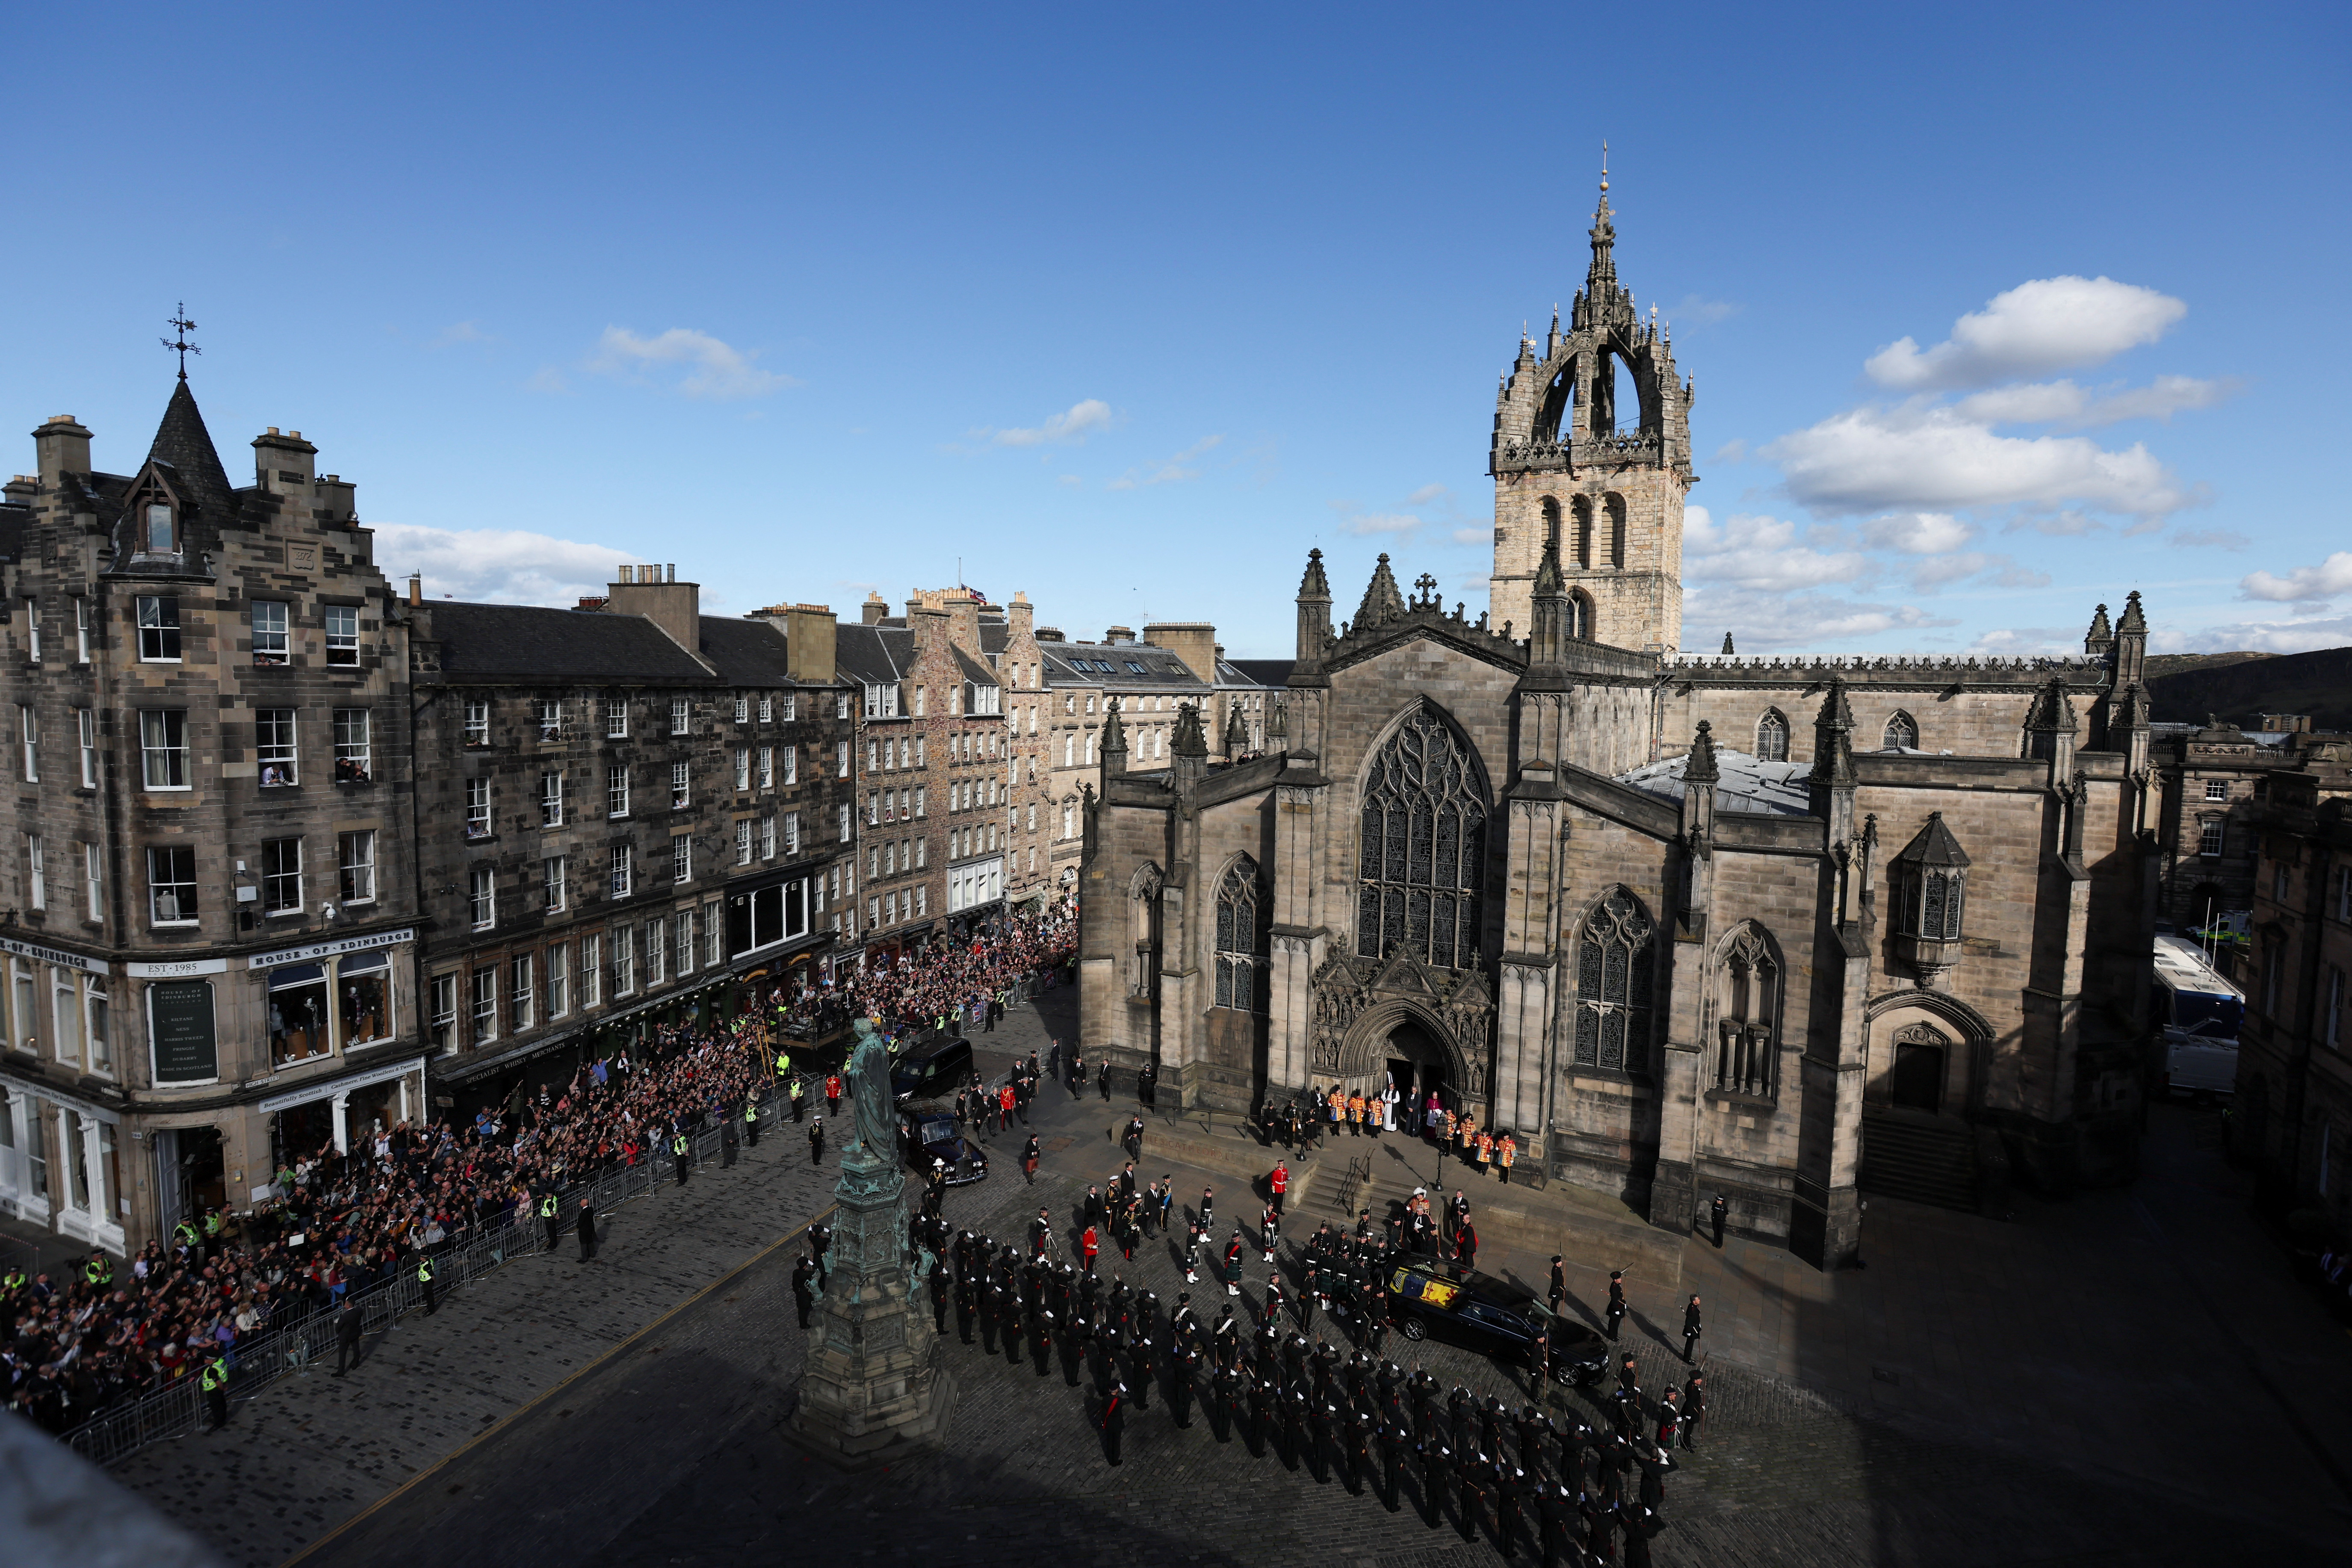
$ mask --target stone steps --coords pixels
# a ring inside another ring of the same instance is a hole
[[[1865,1113],[1857,1184],[1862,1191],[1973,1214],[1978,1209],[1978,1175],[1972,1132],[1968,1127]]]

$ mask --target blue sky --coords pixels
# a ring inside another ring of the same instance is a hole
[[[674,561],[725,611],[804,598],[837,607],[963,579],[1078,636],[1149,617],[1213,620],[1234,655],[1286,655],[1302,557],[1322,546],[1347,615],[1380,550],[1480,608],[1493,491],[1483,471],[1496,374],[1582,279],[1600,142],[1610,140],[1622,279],[1668,321],[1696,393],[1686,646],[2023,651],[2078,642],[2094,602],[2145,593],[2160,649],[2352,644],[2352,543],[2337,470],[2345,411],[2347,36],[2341,6],[2096,7],[1206,7],[1113,16],[1097,8],[377,8],[52,7],[19,16],[5,109],[16,156],[4,400],[21,429],[68,411],[94,428],[101,467],[134,466],[170,390],[158,333],[176,300],[201,324],[193,382],[233,473],[263,425],[300,428],[358,490],[385,566],[456,595],[566,603],[625,560]]]

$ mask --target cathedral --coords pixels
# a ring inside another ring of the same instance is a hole
[[[1261,752],[1213,764],[1198,716],[1184,709],[1166,763],[1134,770],[1114,710],[1087,808],[1082,868],[1082,1044],[1128,1069],[1156,1064],[1163,1096],[1241,1113],[1318,1085],[1432,1094],[1518,1141],[1520,1173],[1609,1191],[1674,1230],[1722,1194],[1737,1227],[1830,1268],[1857,1255],[1862,1194],[1876,1190],[1993,1207],[2012,1180],[2053,1194],[2132,1173],[2147,1052],[2157,867],[2142,606],[2095,613],[2080,657],[1694,656],[1681,651],[1680,560],[1694,386],[1677,372],[1669,336],[1618,281],[1604,180],[1585,286],[1540,344],[1524,335],[1498,394],[1487,459],[1496,491],[1491,611],[1474,619],[1442,605],[1427,575],[1405,592],[1384,554],[1351,617],[1338,624],[1319,552],[1310,552],[1297,598],[1296,654]]]

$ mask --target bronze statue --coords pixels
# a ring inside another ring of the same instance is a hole
[[[891,1064],[887,1044],[870,1018],[860,1017],[852,1026],[857,1041],[845,1064],[845,1074],[850,1086],[858,1136],[871,1159],[895,1161],[897,1142],[892,1107]]]

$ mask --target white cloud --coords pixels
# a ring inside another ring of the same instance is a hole
[[[1727,630],[1742,653],[1792,647],[1830,651],[1836,644],[1904,629],[1928,629],[1958,625],[1954,619],[1934,616],[1917,606],[1854,602],[1819,593],[1784,594],[1736,587],[1696,589],[1685,601],[1684,644],[1694,651],[1713,652]]]
[[[676,327],[651,337],[641,337],[625,328],[607,326],[585,367],[593,373],[624,376],[643,376],[658,368],[683,366],[688,373],[676,382],[673,389],[688,396],[720,400],[764,395],[797,384],[793,377],[755,368],[755,353],[739,350],[707,332]]]
[[[2160,652],[2211,652],[2249,651],[2284,654],[2352,646],[2352,616],[2335,616],[2283,621],[2237,623],[2172,633],[2159,626],[2151,630],[2150,650]]]
[[[526,384],[529,390],[541,393],[556,395],[566,394],[571,390],[568,381],[558,368],[551,366],[542,366],[532,374]]]
[[[2169,536],[2167,542],[2180,548],[2210,548],[2232,551],[2243,550],[2252,544],[2251,537],[2230,530],[2217,529],[2198,531],[2180,530]]]
[[[1421,487],[1405,498],[1404,504],[1409,507],[1426,506],[1447,498],[1450,493],[1446,486],[1433,483]]]
[[[2150,418],[2168,423],[2174,413],[2213,406],[2235,393],[2241,384],[2232,378],[2205,379],[2165,374],[2144,387],[2094,391],[2069,380],[2023,384],[1971,394],[1951,405],[1963,418],[1989,425],[2017,423],[2051,423],[2072,427],[2099,426],[2136,418]]]
[[[2249,574],[2241,581],[2240,598],[2285,603],[2313,603],[2352,592],[2352,552],[2340,551],[2333,552],[2317,565],[2294,568],[2283,577],[2261,570]]]
[[[1924,351],[1907,335],[1865,361],[1865,373],[1881,384],[1903,390],[1959,388],[2096,363],[2158,338],[2186,313],[2186,303],[2153,289],[2102,278],[2061,277],[2029,281],[1994,297],[1983,310],[1960,316],[1947,341]]]
[[[1693,506],[1685,509],[1684,545],[1684,577],[1686,582],[1726,584],[1760,593],[1784,593],[1863,579],[1870,568],[1866,557],[1855,551],[1823,552],[1798,543],[1798,524],[1764,516],[1734,515],[1717,526],[1706,508]]]
[[[1198,458],[1221,445],[1224,438],[1221,433],[1207,437],[1167,458],[1128,472],[1105,486],[1109,490],[1125,490],[1187,480],[1197,478],[1200,470],[1191,465]]]
[[[1748,455],[1748,445],[1744,438],[1736,437],[1722,444],[1712,455],[1714,461],[1734,464],[1744,462]]]
[[[1391,513],[1360,513],[1347,518],[1340,525],[1341,531],[1357,536],[1370,536],[1388,534],[1401,535],[1410,533],[1423,526],[1423,519],[1413,515]]]
[[[604,594],[615,564],[634,558],[632,552],[609,545],[572,541],[521,530],[448,530],[394,522],[373,523],[375,556],[388,577],[399,584],[413,573],[423,573],[425,595],[433,600],[447,596],[480,602],[570,606],[583,595]]]
[[[1895,408],[1866,406],[1845,411],[1774,441],[1763,453],[1780,464],[1792,498],[1813,510],[1834,514],[1914,509],[1944,511],[1982,507],[2025,505],[2055,510],[2068,501],[2139,517],[2160,517],[2194,499],[2143,445],[2111,452],[2081,437],[2006,437],[1948,407],[1909,404]]]
[[[1454,543],[1465,545],[1490,545],[1494,539],[1494,531],[1491,525],[1456,528],[1450,536]]]
[[[1686,294],[1679,301],[1665,309],[1664,315],[1671,323],[1687,326],[1714,324],[1739,313],[1743,307],[1736,302],[1707,298],[1696,294]]]
[[[998,446],[1019,447],[1083,441],[1091,433],[1109,426],[1115,418],[1112,408],[1103,400],[1089,398],[1076,403],[1068,409],[1047,417],[1038,426],[1024,428],[983,429],[973,434]]]
[[[1933,555],[1920,562],[1912,569],[1911,584],[1915,592],[1925,594],[1972,578],[1982,578],[1986,584],[2002,588],[2025,589],[2047,586],[2052,579],[2045,574],[2021,565],[2010,555],[1974,552]]]
[[[2061,627],[2021,627],[1991,629],[1977,637],[1963,651],[1969,654],[1997,657],[2047,656],[2082,652],[2084,632]]]
[[[1864,542],[1872,548],[1896,551],[1911,554],[1928,555],[1957,550],[1972,542],[1975,530],[1947,512],[1912,512],[1882,517],[1864,525]]]
[[[491,335],[482,331],[475,321],[467,320],[446,327],[432,339],[428,346],[436,348],[468,342],[484,342],[497,341]]]

